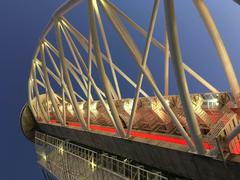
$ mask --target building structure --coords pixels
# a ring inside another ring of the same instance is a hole
[[[160,43],[153,35],[159,9],[160,0],[154,1],[147,32],[142,28],[111,1],[105,0],[91,0],[87,1],[71,0],[61,6],[54,14],[42,35],[33,58],[29,79],[28,89],[29,99],[21,114],[21,125],[24,135],[35,144],[41,168],[46,179],[170,179],[174,178],[203,180],[207,179],[218,180],[236,180],[240,175],[239,167],[240,141],[240,91],[239,84],[227,51],[212,17],[206,5],[203,0],[194,0],[193,2],[203,21],[215,46],[229,83],[230,91],[226,92],[219,91],[191,68],[183,62],[178,37],[173,0],[164,0],[164,12],[166,23],[166,36],[164,44]],[[108,26],[103,22],[102,18],[107,18],[108,22],[115,31],[116,35],[128,51],[131,57],[125,64],[134,62],[139,73],[135,82],[130,76],[113,56],[107,37],[111,32],[104,30]],[[164,55],[164,92],[163,94],[156,80],[156,76],[147,62],[151,45],[157,47]],[[87,10],[88,18],[87,25],[81,25],[88,27],[87,33],[79,30],[66,18],[68,13],[78,6],[83,6]],[[208,89],[207,93],[190,94],[185,75],[186,71]],[[169,95],[169,62],[171,58],[179,92],[179,95]],[[144,49],[142,53],[137,45],[133,35],[129,31],[123,20],[145,39]],[[128,90],[121,80],[133,88],[135,93],[133,97],[124,97],[123,92]],[[144,88],[144,77],[148,82],[148,86],[154,93],[149,95]],[[55,36],[51,36],[53,32]]]

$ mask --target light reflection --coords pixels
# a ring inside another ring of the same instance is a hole
[[[64,151],[64,150],[62,145],[60,145],[58,149],[59,152],[62,156]]]

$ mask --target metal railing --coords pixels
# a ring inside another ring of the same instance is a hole
[[[123,160],[119,160],[117,157],[106,154],[102,154],[66,141],[38,132],[36,132],[35,137],[36,151],[38,155],[39,159],[38,163],[59,179],[67,180],[71,179],[105,179],[109,179],[113,180],[117,179],[146,180],[166,180],[169,179],[160,172],[147,170],[142,166],[137,166],[130,163],[127,159]]]

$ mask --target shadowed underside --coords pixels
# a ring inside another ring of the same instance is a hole
[[[20,116],[20,125],[22,132],[26,138],[33,142],[34,142],[35,136],[35,131],[37,130],[36,126],[37,128],[37,123],[35,117],[34,117],[32,112],[30,108],[28,102],[23,108],[21,113]]]

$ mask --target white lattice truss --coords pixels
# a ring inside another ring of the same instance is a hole
[[[165,42],[161,43],[157,39],[153,37],[153,33],[159,9],[160,0],[154,0],[154,2],[148,30],[145,30],[109,0],[88,0],[88,17],[89,32],[87,38],[63,16],[75,7],[82,4],[83,0],[69,0],[55,12],[48,25],[41,37],[32,62],[32,66],[29,81],[29,101],[33,112],[36,118],[41,117],[42,123],[48,123],[53,113],[62,126],[66,126],[67,118],[69,112],[75,115],[81,126],[80,128],[85,131],[91,131],[90,126],[94,118],[93,106],[96,106],[96,102],[100,102],[102,111],[104,111],[117,132],[117,136],[124,138],[130,137],[134,122],[137,117],[138,105],[142,95],[147,99],[151,99],[142,87],[143,79],[145,77],[153,90],[157,100],[164,110],[170,120],[181,134],[191,149],[204,155],[205,151],[202,141],[202,136],[194,112],[194,108],[188,90],[185,76],[185,72],[190,74],[210,91],[215,94],[220,92],[190,67],[182,62],[181,51],[179,46],[173,0],[165,0],[164,5],[166,24]],[[225,48],[217,28],[207,6],[203,0],[192,0],[204,23],[215,46],[229,83],[234,100],[239,106],[239,101],[240,91],[238,82],[228,54]],[[100,9],[110,22],[113,28],[124,43],[140,71],[138,75],[138,79],[136,82],[128,76],[128,72],[124,72],[121,68],[117,66],[117,59],[112,58],[111,51],[104,25]],[[169,104],[168,96],[169,94],[169,60],[172,60],[182,103],[189,129],[189,134],[185,129],[180,117],[173,110]],[[147,64],[149,50],[151,45],[157,47],[164,55],[164,96],[160,90]],[[119,81],[120,78],[126,80],[131,86],[135,88],[135,97],[127,101],[129,115],[127,120],[119,116],[120,112],[116,102],[121,103],[127,102],[122,96],[122,91],[126,91]],[[136,43],[122,21],[123,19],[142,36],[146,39],[145,47],[143,52],[140,51]],[[96,80],[92,75],[94,66],[98,69],[103,87],[98,86]],[[55,35],[56,47],[47,37],[50,31],[55,31]],[[228,137],[229,143],[238,133],[240,128],[238,126]],[[71,60],[66,57],[65,47],[68,46],[72,56]],[[82,93],[77,90],[73,84],[73,79],[80,88]],[[87,55],[87,58],[79,51],[80,46]],[[106,71],[106,64],[110,69],[111,74]],[[97,94],[97,99],[92,95],[93,91]],[[58,86],[61,92],[57,92],[56,87]],[[101,38],[104,43],[99,43]],[[41,87],[45,92],[40,92]],[[105,49],[104,53],[101,49],[101,47]],[[58,84],[52,87],[52,83]]]

